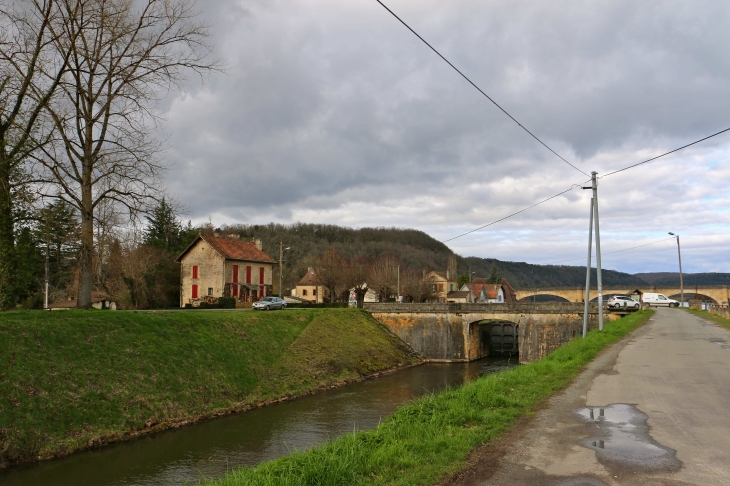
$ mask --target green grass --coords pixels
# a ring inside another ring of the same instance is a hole
[[[96,444],[115,441],[150,427],[161,429],[178,423],[246,407],[272,399],[304,393],[344,381],[350,381],[376,371],[415,361],[408,348],[363,310],[319,309],[278,312],[140,312],[108,311],[9,312],[0,314],[0,465],[32,459],[62,455]]]
[[[690,310],[688,311],[698,316],[706,319],[721,325],[729,329],[730,329],[730,319],[714,314],[704,310]]]
[[[374,430],[348,435],[306,452],[300,452],[251,468],[239,468],[220,479],[203,483],[209,486],[300,485],[350,485],[367,484],[416,485],[433,484],[462,468],[469,452],[481,444],[498,438],[519,418],[531,413],[545,399],[567,385],[606,346],[615,342],[646,321],[653,311],[643,311],[606,324],[605,332],[592,331],[585,339],[579,338],[563,346],[543,359],[499,374],[485,376],[460,388],[416,400],[413,404],[401,407]]]

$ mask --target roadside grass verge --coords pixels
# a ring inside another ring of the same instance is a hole
[[[591,331],[585,339],[577,338],[539,361],[496,374],[482,377],[459,388],[424,397],[400,408],[375,429],[345,436],[321,446],[264,463],[254,468],[240,468],[219,479],[201,483],[208,486],[356,485],[362,484],[415,485],[433,484],[462,468],[469,452],[481,444],[497,438],[519,418],[528,414],[541,402],[570,383],[591,360],[605,347],[617,341],[642,324],[652,315],[654,311],[642,311],[606,324],[604,332]]]
[[[64,455],[86,448],[132,437],[146,431],[159,430],[275,400],[362,378],[367,374],[417,361],[411,350],[364,311],[353,309],[310,309],[279,312],[226,311],[164,312],[105,311],[9,312],[0,314],[0,467],[19,462]]]
[[[686,309],[691,313],[703,318],[711,321],[730,329],[730,319],[714,314],[704,310]]]

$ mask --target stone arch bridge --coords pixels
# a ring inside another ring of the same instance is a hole
[[[509,323],[513,326],[501,326],[513,330],[521,363],[534,361],[541,358],[582,332],[584,305],[575,303],[552,303],[514,303],[488,304],[422,304],[366,303],[364,307],[378,320],[429,361],[442,362],[465,362],[488,356],[492,347],[488,341],[492,338],[488,329],[495,323]],[[589,310],[589,330],[598,327],[598,306],[591,303]],[[610,314],[606,311],[606,321],[618,318],[618,314]],[[509,337],[506,333],[502,331],[499,338]]]
[[[562,298],[568,302],[577,303],[584,302],[585,294],[585,287],[558,287],[554,288],[521,289],[516,290],[517,301],[526,301],[533,296],[554,296]],[[730,302],[730,285],[705,285],[701,286],[684,287],[685,299],[692,299],[696,295],[701,300],[711,300],[718,305]],[[637,288],[644,292],[660,293],[669,296],[680,295],[681,291],[680,286],[645,286]],[[603,295],[622,294],[628,294],[634,291],[637,287],[617,286],[603,286]],[[590,289],[590,301],[598,296],[596,289]]]

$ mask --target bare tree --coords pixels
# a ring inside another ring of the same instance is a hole
[[[343,268],[343,281],[347,289],[352,289],[356,296],[358,309],[363,307],[364,300],[369,288],[367,281],[370,271],[371,263],[361,258],[355,257],[351,261],[347,262]]]
[[[398,292],[398,275],[400,263],[394,254],[390,253],[384,253],[375,259],[369,267],[367,282],[370,288],[379,294],[381,301],[386,301],[390,296]]]
[[[334,248],[329,250],[316,261],[315,268],[315,274],[317,279],[317,283],[325,288],[329,291],[330,303],[335,301],[337,294],[337,290],[343,286],[346,278],[345,266],[345,262],[340,256]]]
[[[23,3],[15,2],[10,3],[0,2],[0,308],[10,308],[16,301],[15,288],[17,261],[14,248],[15,224],[25,216],[21,206],[28,207],[32,201],[28,187],[33,181],[26,165],[30,154],[46,141],[49,135],[43,124],[44,109],[53,96],[65,70],[68,56],[55,56],[53,45],[55,39],[51,25],[59,18],[58,2],[35,0]]]
[[[63,198],[78,208],[81,218],[81,248],[79,256],[79,284],[78,307],[85,308],[91,305],[94,244],[94,213],[104,200],[113,200],[133,220],[160,196],[160,177],[165,167],[159,158],[161,142],[155,135],[161,117],[155,110],[159,101],[173,88],[182,88],[186,73],[193,72],[202,75],[219,67],[218,63],[208,60],[210,49],[206,43],[209,26],[199,21],[193,0],[61,0],[61,17],[51,24],[57,57],[69,57],[69,65],[61,79],[59,94],[47,107],[57,131],[57,143],[45,147],[39,161],[45,168],[47,179],[61,188]]]
[[[432,299],[434,295],[432,284],[424,278],[425,272],[412,269],[408,269],[401,273],[401,291],[406,300],[412,302],[423,302]]]

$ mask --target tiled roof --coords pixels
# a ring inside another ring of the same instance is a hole
[[[297,284],[299,286],[314,286],[318,285],[317,282],[316,274],[314,269],[310,267],[307,272]]]
[[[263,251],[258,249],[253,242],[239,239],[212,237],[200,235],[176,260],[180,261],[187,251],[195,245],[200,240],[207,242],[217,252],[226,259],[234,260],[269,263],[276,263],[276,261]]]
[[[467,298],[469,294],[469,291],[451,291],[447,294],[447,298]]]
[[[499,290],[502,286],[499,284],[492,284],[474,283],[471,287],[472,295],[477,299],[481,294],[483,288],[485,292],[488,299],[497,299]]]

